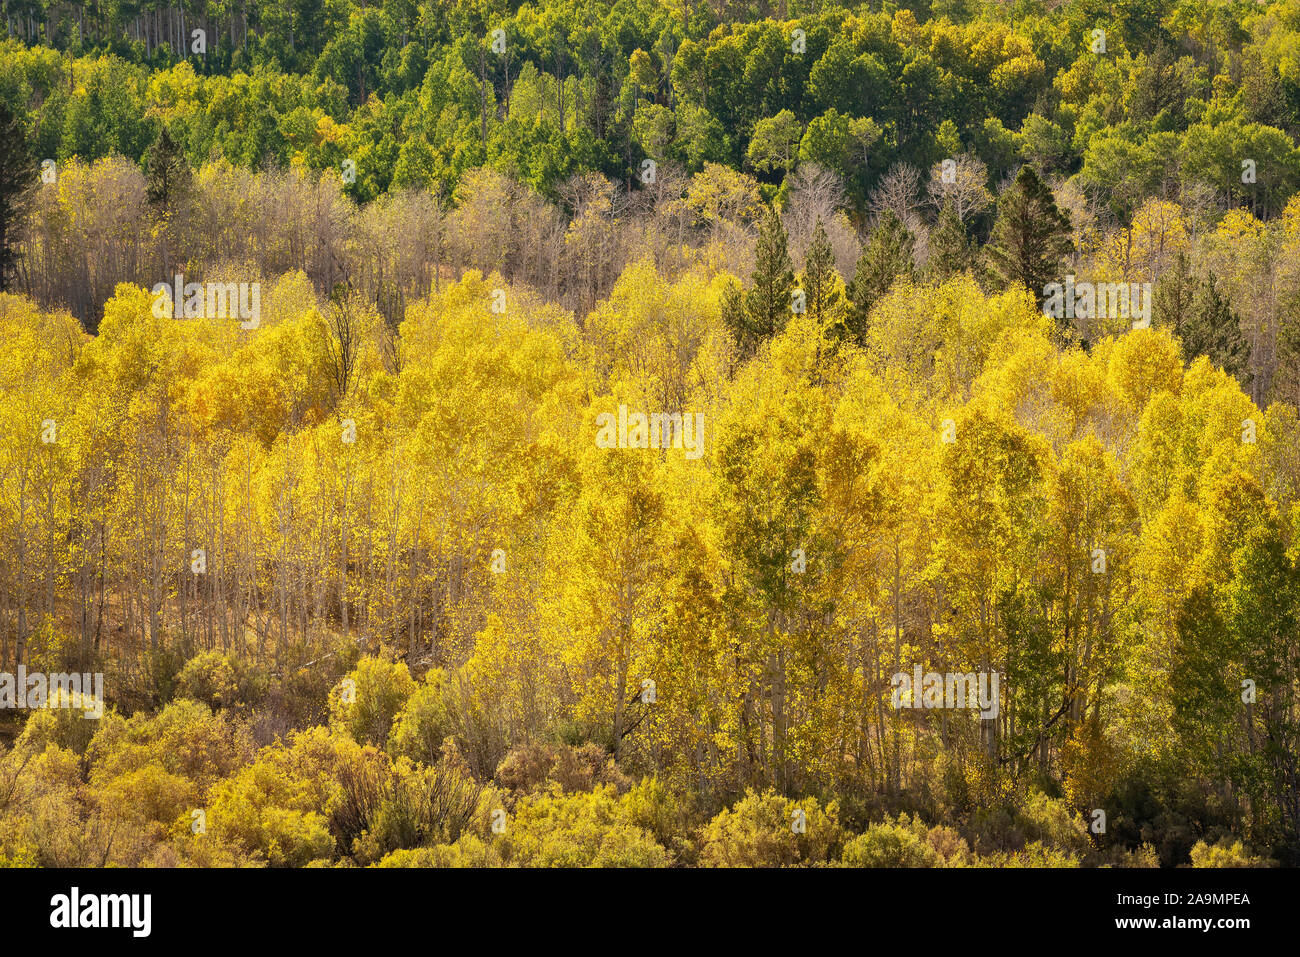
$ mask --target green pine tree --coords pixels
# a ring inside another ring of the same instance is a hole
[[[935,228],[929,235],[929,257],[926,268],[929,278],[936,282],[941,283],[966,270],[970,264],[970,250],[968,238],[963,224],[951,200],[946,200],[942,209]]]
[[[1175,328],[1183,344],[1185,357],[1189,362],[1199,356],[1207,356],[1214,364],[1235,377],[1244,385],[1249,383],[1250,376],[1248,365],[1252,350],[1241,329],[1240,319],[1227,298],[1219,289],[1214,274],[1210,273],[1206,280],[1198,284],[1189,309]]]
[[[985,252],[993,278],[1006,288],[1018,284],[1030,290],[1041,306],[1048,284],[1059,279],[1062,274],[1063,261],[1072,251],[1069,216],[1058,208],[1050,191],[1030,166],[1024,166],[1012,185],[1002,193],[997,204],[997,217]]]
[[[793,265],[788,252],[787,234],[778,213],[772,208],[758,238],[756,260],[749,287],[741,300],[736,292],[729,293],[723,305],[723,316],[738,347],[742,361],[752,356],[763,342],[783,330],[790,317],[794,279]]]
[[[886,212],[868,241],[866,248],[856,264],[854,276],[848,288],[849,298],[852,304],[847,321],[849,337],[860,345],[865,345],[869,311],[899,278],[911,279],[915,278],[914,239],[904,223],[893,212]]]
[[[16,117],[4,103],[0,101],[0,291],[9,291],[16,275],[19,255],[18,236],[27,202],[37,180],[37,172],[28,147],[26,137]]]
[[[836,272],[834,252],[823,225],[819,219],[811,245],[806,252],[802,283],[806,296],[806,307],[809,314],[824,328],[842,300],[842,295],[836,284]]]
[[[168,129],[164,125],[158,137],[148,150],[145,159],[146,183],[146,196],[150,204],[164,212],[172,212],[189,193],[192,185],[192,171],[186,158],[173,139]]]
[[[1176,332],[1186,316],[1190,314],[1197,284],[1186,253],[1180,251],[1169,269],[1156,282],[1153,294],[1152,321],[1155,326],[1166,327]]]

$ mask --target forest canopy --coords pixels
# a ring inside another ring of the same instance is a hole
[[[103,674],[103,716],[51,691],[50,706],[0,710],[0,866],[1296,866],[1300,853],[1300,2],[748,4],[248,2],[6,6],[0,96],[0,673]]]

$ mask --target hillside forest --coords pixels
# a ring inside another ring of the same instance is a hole
[[[1300,862],[1300,0],[912,0],[853,4],[836,0],[430,0],[4,0],[0,53],[0,867],[369,867],[1247,867]],[[102,675],[102,701],[63,688],[24,708],[20,675]]]

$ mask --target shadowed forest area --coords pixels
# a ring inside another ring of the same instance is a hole
[[[1300,857],[1300,3],[1117,2],[619,3],[216,2],[75,4],[6,2],[0,97],[0,673],[103,674],[103,716],[64,690],[33,707],[0,704],[0,866],[386,866],[1292,867]]]

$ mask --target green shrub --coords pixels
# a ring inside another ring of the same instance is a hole
[[[566,794],[554,783],[548,792],[521,798],[506,823],[506,831],[498,839],[502,857],[510,863],[531,867],[667,867],[673,862],[670,853],[657,842],[651,833],[633,822],[633,807],[628,801],[618,799],[614,786],[602,785],[588,792]]]
[[[388,739],[394,720],[417,687],[404,662],[390,663],[374,657],[365,657],[358,662],[357,667],[332,689],[329,696],[331,728],[346,733],[356,742],[384,746]],[[348,689],[354,693],[354,700],[348,700]]]
[[[844,866],[877,868],[884,867],[915,868],[936,867],[941,865],[942,859],[935,849],[900,817],[898,824],[887,822],[873,826],[845,844],[841,860]]]
[[[1090,847],[1087,823],[1064,799],[1051,798],[1040,791],[1031,791],[1017,814],[1023,831],[1031,842],[1036,842],[1054,847],[1068,854],[1085,854]]]
[[[425,676],[424,681],[416,687],[394,719],[388,741],[388,752],[395,757],[404,756],[419,763],[434,764],[439,758],[445,739],[455,733],[455,722],[446,698],[447,691],[445,673],[440,669],[431,669]]]
[[[823,808],[814,797],[797,801],[785,798],[770,790],[760,794],[751,791],[732,808],[721,812],[702,829],[700,863],[706,866],[735,867],[777,867],[827,863],[838,855],[844,837],[838,822],[838,804],[833,802]],[[804,829],[801,834],[794,830],[797,809],[803,812]]]
[[[199,701],[214,709],[228,707],[237,700],[238,688],[235,671],[227,657],[215,650],[197,655],[186,662],[176,679],[176,695]]]
[[[1191,864],[1192,868],[1252,868],[1273,866],[1274,862],[1269,857],[1253,855],[1240,840],[1234,840],[1229,837],[1224,837],[1214,844],[1208,844],[1203,840],[1198,841],[1190,851]]]

